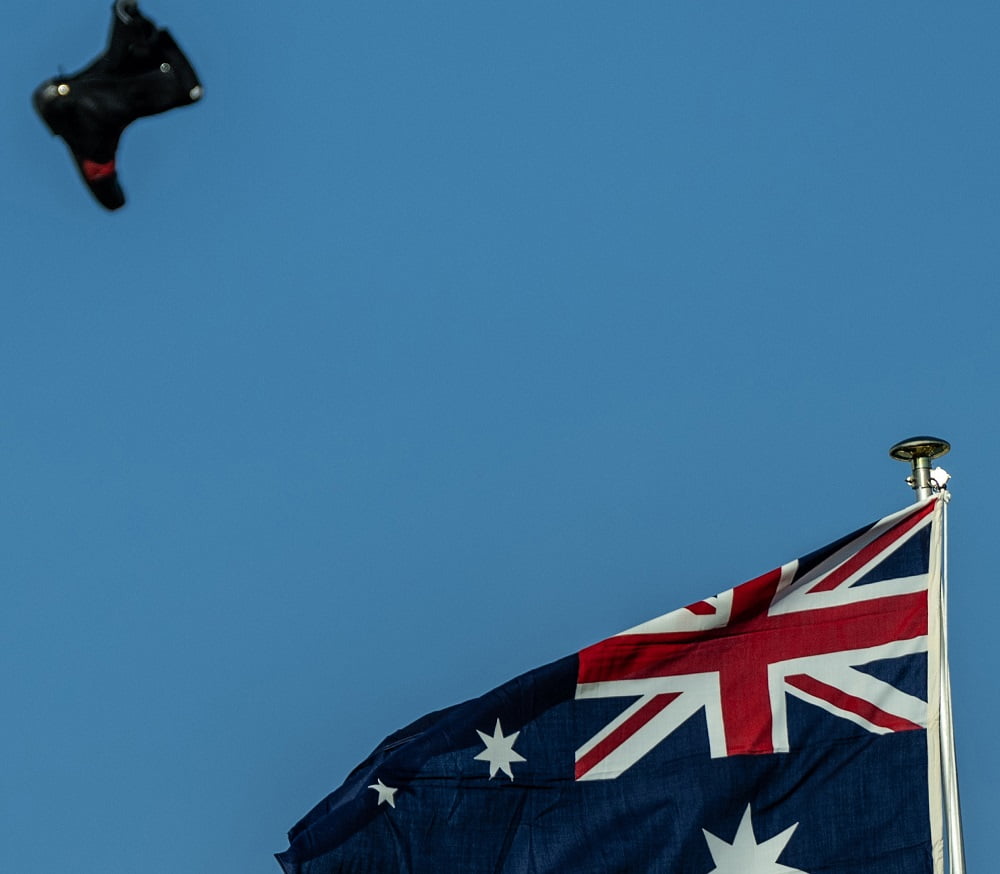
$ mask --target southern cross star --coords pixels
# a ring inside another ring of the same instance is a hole
[[[488,735],[481,731],[476,730],[482,741],[486,745],[486,749],[474,757],[477,760],[487,761],[490,766],[490,779],[496,776],[497,772],[501,770],[513,781],[514,777],[511,767],[512,762],[525,762],[527,760],[512,749],[520,733],[515,731],[510,735],[505,737],[502,731],[501,724],[498,717],[493,736]]]
[[[395,803],[394,796],[398,789],[386,786],[379,778],[377,783],[369,786],[367,788],[374,790],[378,793],[378,807],[387,802],[391,807],[395,808]]]
[[[727,843],[703,829],[703,833],[716,866],[709,874],[806,874],[806,872],[779,864],[777,859],[791,838],[798,824],[793,825],[778,835],[758,844],[754,835],[751,819],[751,810],[748,804],[732,844]]]

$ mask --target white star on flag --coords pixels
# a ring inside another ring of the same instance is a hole
[[[481,731],[476,731],[487,748],[473,758],[489,762],[490,768],[490,780],[495,776],[500,769],[513,781],[514,777],[511,767],[512,762],[525,762],[527,760],[512,749],[519,735],[519,731],[505,737],[502,731],[501,724],[498,717],[494,733],[492,737]]]
[[[756,843],[751,820],[751,809],[748,804],[732,844],[728,843],[703,829],[703,833],[716,866],[709,874],[808,874],[800,869],[794,869],[778,863],[777,859],[791,838],[798,824],[793,825],[778,835],[760,844]]]
[[[377,783],[369,786],[367,788],[374,790],[378,793],[378,805],[380,806],[384,803],[388,803],[391,807],[395,808],[395,803],[394,796],[398,789],[386,786],[379,778]]]

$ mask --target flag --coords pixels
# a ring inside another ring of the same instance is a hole
[[[510,681],[479,698],[428,715],[387,738],[345,781],[289,832],[289,849],[276,857],[287,874],[722,874],[942,874],[938,730],[939,602],[943,500],[934,496],[728,591],[661,616]]]

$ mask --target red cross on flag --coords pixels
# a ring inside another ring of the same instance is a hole
[[[786,709],[787,696],[794,696],[878,734],[927,728],[928,703],[857,667],[881,660],[928,652],[928,574],[926,566],[908,564],[906,544],[928,537],[937,497],[898,513],[813,555],[800,559],[712,598],[652,620],[579,652],[577,699],[611,698],[634,699],[622,713],[576,751],[577,780],[616,779],[700,711],[704,711],[712,757],[788,752],[790,745]]]

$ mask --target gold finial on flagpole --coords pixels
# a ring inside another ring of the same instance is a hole
[[[944,482],[931,475],[937,471],[931,471],[931,461],[948,453],[951,447],[949,443],[943,439],[926,436],[917,436],[896,443],[889,451],[890,456],[897,460],[911,463],[913,473],[907,480],[916,493],[917,500],[922,500],[932,495],[937,490],[944,487]]]

